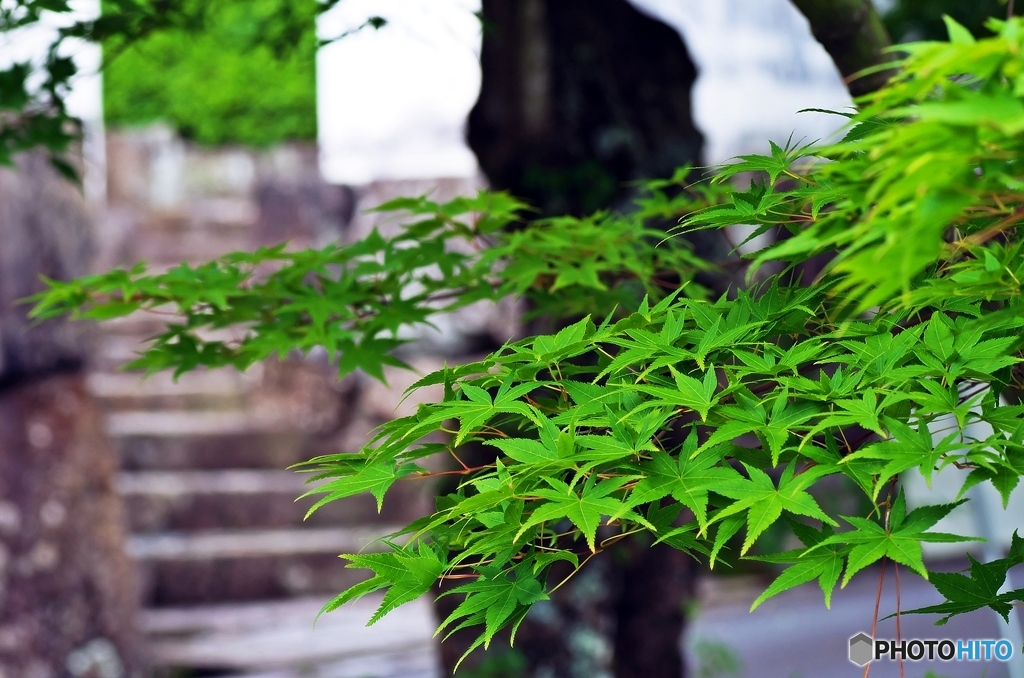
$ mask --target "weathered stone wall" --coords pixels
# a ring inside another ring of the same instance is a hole
[[[123,678],[138,675],[141,657],[137,621],[138,604],[135,572],[125,553],[122,503],[114,488],[115,460],[94,398],[86,391],[82,375],[69,374],[28,381],[0,391],[0,673],[7,678]]]
[[[115,461],[95,399],[86,391],[84,369],[90,353],[89,327],[59,319],[38,324],[27,317],[28,307],[17,300],[43,288],[40,276],[65,279],[86,273],[90,255],[91,219],[79,189],[55,172],[42,153],[20,157],[15,168],[0,168],[0,674],[6,678],[121,678],[141,671],[140,647],[134,625],[138,608],[134,571],[123,549],[124,526],[120,498],[114,490]]]

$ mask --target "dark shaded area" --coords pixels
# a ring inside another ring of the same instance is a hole
[[[349,223],[354,215],[357,197],[350,187],[310,181],[287,184],[271,181],[263,181],[256,187],[256,199],[260,212],[254,228],[256,242],[261,245],[273,246],[291,239],[305,239],[315,241],[324,234],[337,238],[339,234],[338,226]]]
[[[949,37],[942,16],[948,15],[966,27],[977,37],[992,34],[984,25],[988,18],[995,17],[1004,18],[1007,12],[1007,2],[998,0],[898,0],[892,9],[885,14],[884,22],[894,40],[901,42],[924,40],[944,40]],[[1024,2],[1017,1],[1013,10],[1016,15],[1024,15]]]
[[[569,676],[577,678],[614,675],[629,678],[678,678],[687,675],[684,657],[680,651],[680,642],[686,623],[686,603],[692,599],[699,564],[689,556],[667,545],[651,546],[650,539],[635,538],[610,546],[574,574],[571,566],[563,563],[553,567],[548,579],[548,590],[565,581],[549,600],[536,603],[517,633],[514,647],[510,651],[508,630],[496,637],[488,652],[475,651],[458,671],[472,678],[518,678],[524,676]],[[466,629],[455,633],[441,645],[442,662],[446,668],[454,667],[480,630]],[[441,619],[451,613],[459,601],[457,596],[443,596],[434,605]],[[449,590],[455,585],[445,582],[438,592]]]
[[[699,162],[703,140],[691,117],[691,90],[697,72],[677,31],[642,13],[624,0],[483,0],[484,37],[481,57],[483,76],[480,97],[469,118],[468,140],[491,184],[525,198],[547,214],[583,214],[612,205],[628,194],[627,182],[645,177],[668,176],[679,166]]]
[[[686,620],[683,602],[693,598],[698,563],[685,553],[664,544],[651,547],[637,539],[623,544],[616,553],[621,577],[615,608],[617,623],[614,648],[614,674],[620,678],[649,678],[655,676],[686,676],[685,662],[678,649]]]

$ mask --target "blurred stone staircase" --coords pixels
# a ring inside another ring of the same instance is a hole
[[[122,461],[118,485],[125,499],[131,537],[127,548],[141,563],[144,601],[155,606],[258,600],[337,591],[356,582],[337,557],[337,553],[360,550],[404,516],[378,515],[372,496],[333,503],[303,522],[303,515],[315,499],[294,501],[306,489],[302,475],[284,469],[317,453],[317,434],[323,431],[326,417],[317,418],[300,399],[317,391],[328,407],[337,406],[340,398],[324,384],[292,383],[293,393],[277,392],[266,376],[267,368],[242,375],[219,371],[197,373],[181,380],[179,389],[163,374],[142,382],[136,374],[93,373],[88,383],[109,409],[109,430]],[[318,377],[305,365],[277,364],[276,371],[303,372],[308,382]]]
[[[165,373],[143,380],[140,374],[118,371],[161,326],[160,316],[140,314],[103,324],[88,385],[108,411],[108,429],[121,462],[118,487],[125,500],[129,552],[139,561],[145,628],[158,669],[206,675],[235,674],[313,675],[336,678],[436,675],[431,633],[433,624],[428,604],[413,605],[386,625],[363,629],[373,601],[324,618],[316,635],[312,632],[315,613],[328,597],[359,581],[362,573],[346,569],[337,554],[358,551],[427,510],[432,502],[427,486],[408,483],[400,486],[379,515],[373,497],[355,497],[328,505],[304,521],[304,515],[315,498],[294,501],[307,488],[301,475],[285,469],[318,454],[358,448],[371,428],[393,413],[394,399],[385,398],[392,411],[368,415],[364,395],[373,395],[356,378],[337,383],[331,367],[311,360],[268,362],[241,373],[225,369],[184,374],[176,383]],[[110,145],[110,208],[102,238],[101,266],[146,259],[153,270],[210,259],[226,252],[289,239],[303,246],[338,237],[351,213],[339,188],[321,185],[310,149],[287,148],[261,154],[230,149],[220,152],[189,148],[157,129],[112,137]]]
[[[280,364],[242,374],[214,371],[186,376],[177,386],[162,374],[142,382],[136,374],[93,373],[89,386],[110,407],[109,429],[122,462],[117,485],[124,498],[131,535],[126,546],[139,563],[145,611],[142,624],[150,639],[152,657],[159,667],[207,674],[314,675],[335,678],[433,676],[432,616],[426,603],[407,609],[384,626],[363,627],[373,608],[365,604],[325,617],[314,634],[312,625],[318,609],[329,596],[359,581],[360,573],[345,569],[337,554],[362,550],[373,540],[423,510],[423,496],[410,495],[389,503],[387,512],[379,516],[372,497],[356,497],[329,505],[303,522],[304,513],[314,499],[294,501],[306,488],[300,475],[284,468],[319,452],[320,421],[275,389],[267,371],[313,372],[305,365]],[[292,389],[307,396],[316,387],[291,382]]]

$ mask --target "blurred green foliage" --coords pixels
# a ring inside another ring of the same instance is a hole
[[[105,115],[109,125],[137,125],[164,119],[184,136],[204,144],[239,143],[261,147],[287,139],[311,139],[316,137],[315,36],[316,0],[210,0],[200,28],[176,27],[156,32],[123,48],[116,40],[104,43],[109,65],[105,72]],[[268,33],[282,33],[269,46],[265,39]]]
[[[729,676],[741,676],[743,665],[742,660],[736,651],[726,643],[720,641],[707,639],[700,639],[693,645],[693,651],[697,658],[698,667],[696,671],[697,678],[723,678]]]
[[[528,671],[528,662],[524,654],[513,647],[498,649],[493,649],[483,655],[485,657],[478,666],[468,669],[463,669],[462,674],[465,678],[524,678]]]
[[[1005,16],[1007,9],[1007,0],[897,0],[884,16],[884,21],[894,41],[901,42],[921,40],[946,40],[947,32],[942,17],[948,15],[967,28],[976,36],[991,35],[984,25],[985,21],[991,16]],[[1024,14],[1024,2],[1017,1],[1014,14]]]

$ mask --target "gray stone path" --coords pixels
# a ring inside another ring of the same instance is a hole
[[[744,599],[701,611],[689,631],[686,644],[692,661],[700,663],[695,650],[701,643],[719,651],[726,647],[741,665],[737,672],[710,674],[735,678],[856,678],[864,672],[847,660],[847,640],[860,631],[870,634],[879,570],[873,569],[857,576],[845,589],[836,591],[830,611],[824,607],[821,590],[814,584],[801,586],[766,602],[753,613],[746,611],[760,590],[749,589]],[[984,610],[955,618],[943,627],[933,626],[935,617],[922,615],[903,616],[901,622],[902,638],[991,638],[997,635],[994,613]],[[904,667],[906,678],[920,678],[930,669],[943,678],[1003,678],[1008,674],[999,662],[907,662]],[[942,602],[928,582],[901,569],[901,603],[904,610]],[[894,612],[893,572],[890,566],[886,573],[880,617]],[[897,664],[886,662],[872,664],[870,678],[895,678],[900,675]],[[878,624],[877,638],[896,638],[894,619]]]

